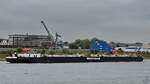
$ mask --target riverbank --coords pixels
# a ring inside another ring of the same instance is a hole
[[[8,54],[0,54],[0,61],[5,61],[5,58],[10,55]]]
[[[5,58],[0,58],[0,61],[5,61]]]

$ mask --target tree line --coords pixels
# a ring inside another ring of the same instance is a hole
[[[104,41],[99,39],[95,37],[91,39],[78,39],[73,42],[69,44],[69,48],[72,49],[89,49],[90,47],[91,42],[94,41]]]

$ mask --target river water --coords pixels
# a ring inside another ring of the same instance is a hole
[[[0,62],[0,84],[150,84],[150,60],[145,60],[142,62],[115,62],[95,63],[62,63],[42,64],[12,64],[5,62]]]

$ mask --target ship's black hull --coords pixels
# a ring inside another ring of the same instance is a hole
[[[143,57],[137,56],[139,57],[24,57],[10,58],[6,58],[6,61],[12,63],[73,63],[78,62],[76,63],[85,62],[141,62],[143,61]]]
[[[9,59],[11,58],[7,59],[6,57],[6,61],[12,63],[64,63],[79,62],[86,62],[86,58],[84,57],[37,57],[39,58],[35,57],[17,57],[17,59]]]
[[[135,62],[139,62],[143,61],[143,57],[139,56],[137,57],[101,57],[101,62],[133,62],[131,61]]]

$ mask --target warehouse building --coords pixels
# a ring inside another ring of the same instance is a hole
[[[27,35],[17,34],[12,34],[14,35],[9,35],[9,37],[8,41],[9,45],[11,45],[15,47],[20,47],[18,46],[25,47],[32,47],[45,46],[49,46],[50,48],[51,45],[50,40],[49,40],[47,35],[31,35],[25,34]]]

